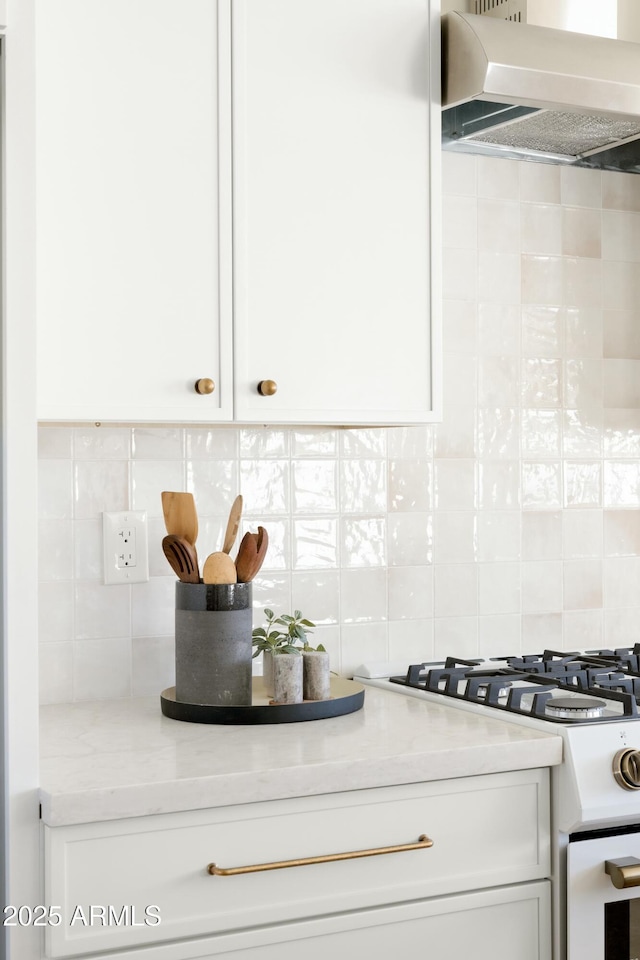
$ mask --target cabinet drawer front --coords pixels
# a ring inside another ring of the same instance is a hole
[[[61,925],[48,928],[48,950],[55,957],[219,932],[544,877],[548,875],[548,776],[544,770],[367,790],[309,798],[59,828],[45,828],[46,903],[61,907]],[[324,861],[331,856],[415,844],[424,833],[434,842],[431,847]],[[228,875],[211,875],[207,868],[212,862],[224,870],[276,863],[278,868]],[[315,859],[322,861],[288,866],[281,863]]]

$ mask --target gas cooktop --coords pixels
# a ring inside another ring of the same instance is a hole
[[[547,650],[539,654],[498,658],[484,661],[448,657],[444,662],[411,664],[405,675],[388,677],[391,682],[415,689],[553,723],[567,724],[598,723],[639,718],[640,680],[640,643],[633,647],[582,652],[561,652]]]

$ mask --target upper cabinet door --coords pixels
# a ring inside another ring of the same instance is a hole
[[[244,421],[318,422],[352,424],[426,421],[439,418],[440,370],[439,259],[439,4],[423,0],[232,0],[234,234],[235,417]],[[261,381],[273,381],[277,392],[262,397],[256,388]]]
[[[38,415],[45,420],[213,420],[232,419],[230,216],[230,143],[218,139],[218,128],[229,128],[229,1],[193,0],[37,0],[37,223]],[[215,390],[200,396],[193,387],[200,377],[214,381]]]

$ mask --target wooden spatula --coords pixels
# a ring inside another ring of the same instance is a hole
[[[193,545],[196,541],[198,533],[198,521],[194,498],[191,493],[183,492],[163,491],[161,494],[164,518],[167,533],[181,538]]]
[[[243,502],[242,495],[238,495],[233,502],[231,509],[225,534],[222,550],[224,553],[229,554],[235,542],[239,527],[242,512]]]
[[[162,542],[163,551],[169,563],[181,582],[196,583],[200,582],[197,556],[195,547],[185,539],[174,535],[167,535]]]

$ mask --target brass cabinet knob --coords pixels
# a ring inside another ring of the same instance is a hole
[[[195,392],[201,395],[208,395],[214,392],[215,388],[215,384],[213,380],[209,378],[200,378],[195,383]]]
[[[277,391],[277,383],[272,380],[264,380],[259,382],[257,387],[258,393],[264,396],[270,396],[274,395]]]

